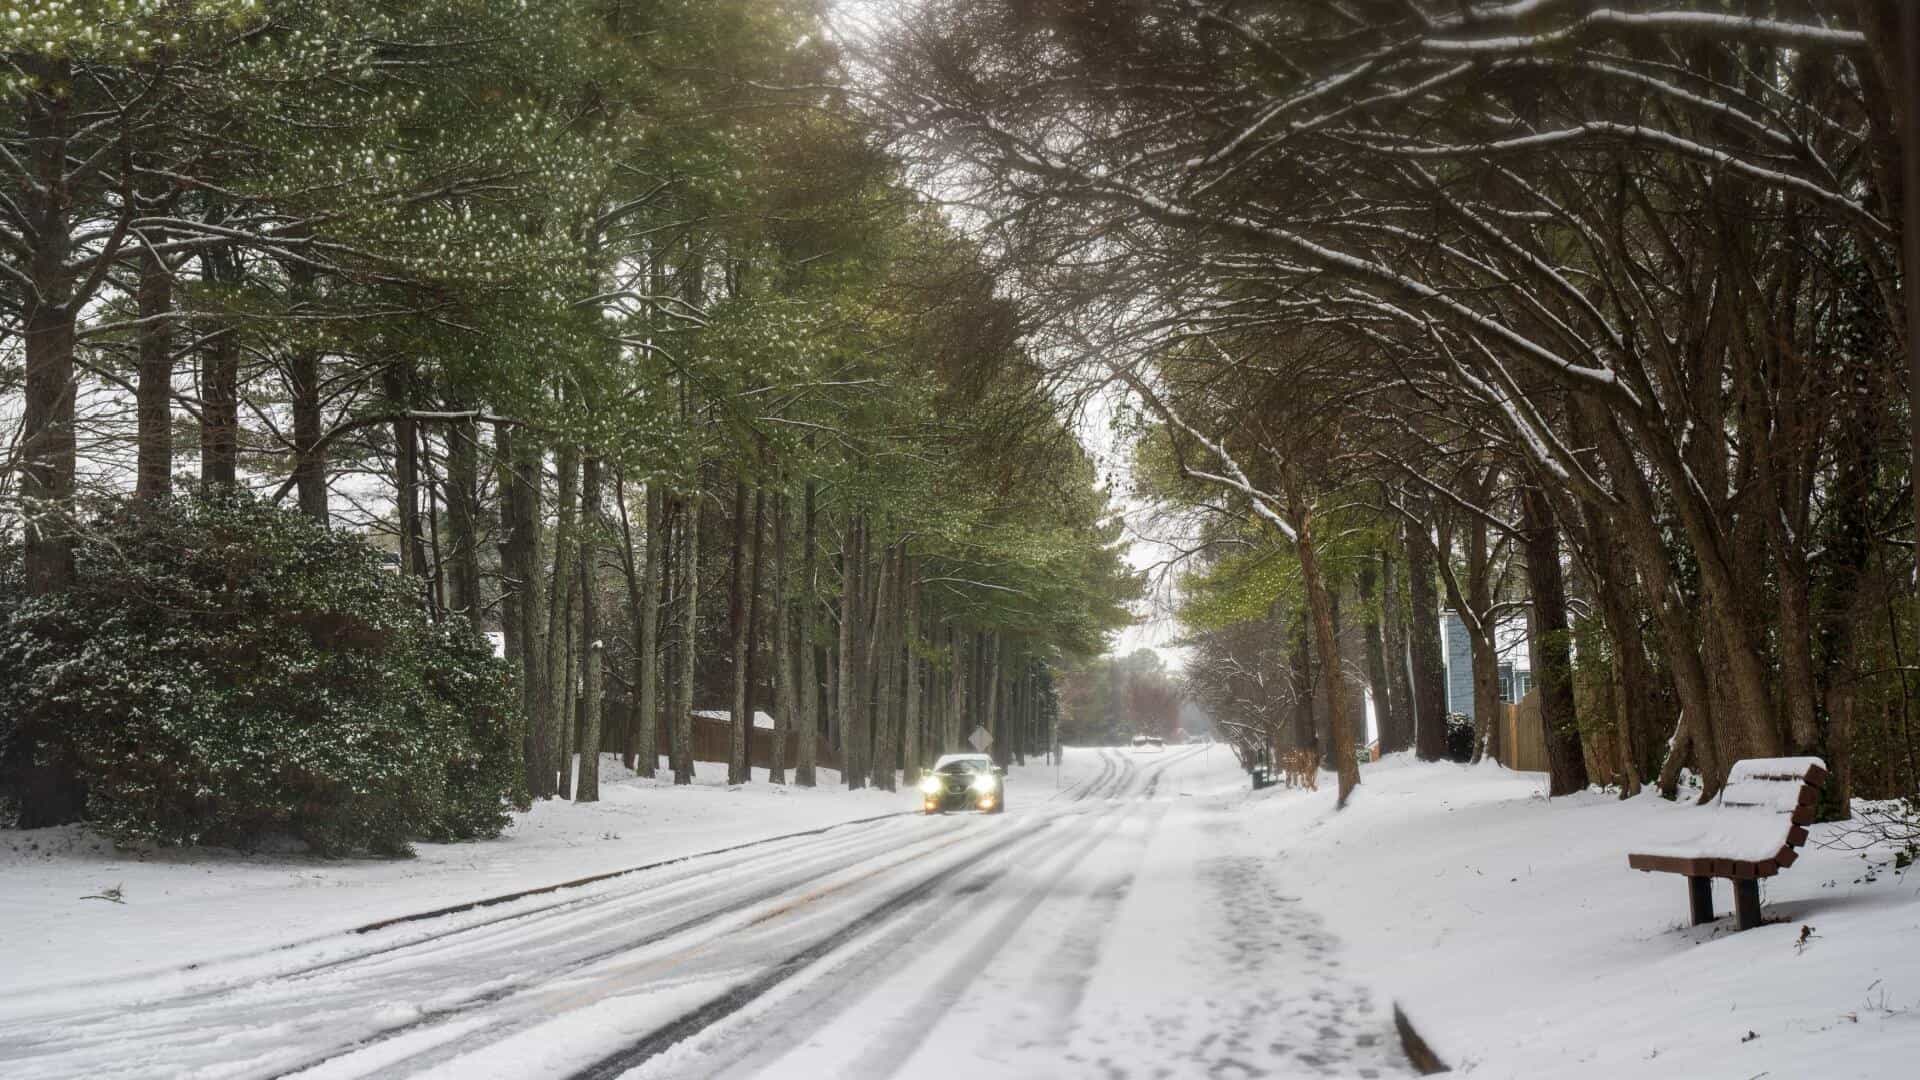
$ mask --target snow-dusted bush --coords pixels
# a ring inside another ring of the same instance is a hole
[[[1464,763],[1472,759],[1476,734],[1474,721],[1463,713],[1450,712],[1445,716],[1447,755],[1450,760]]]
[[[433,624],[421,613],[414,582],[391,571],[363,541],[241,493],[107,506],[81,531],[75,585],[61,596],[24,597],[17,551],[0,563],[0,748],[19,760],[23,751],[79,777],[86,787],[86,817],[117,840],[250,845],[267,836],[292,834],[321,852],[404,852],[411,837],[464,838],[498,834],[514,805],[525,806],[520,748],[506,668],[464,623]]]

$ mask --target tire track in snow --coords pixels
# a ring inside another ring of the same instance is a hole
[[[266,961],[276,955],[387,930],[406,923],[442,918],[558,890],[580,888],[645,873],[651,875],[631,888],[619,887],[539,904],[358,950],[299,967],[268,970],[178,992],[162,992],[170,1005],[227,995],[246,987],[309,975],[472,934],[503,924],[634,899],[644,893],[670,888],[704,876],[749,865],[765,870],[756,860],[768,857],[749,850],[793,839],[821,837],[803,845],[778,851],[772,857],[784,866],[868,840],[879,828],[876,823],[915,815],[910,811],[851,821],[672,858],[593,877],[424,912],[390,918],[367,925],[179,967],[108,980],[82,981],[0,996],[0,1008],[25,1002],[25,1013],[45,1023],[98,1012],[98,1005],[62,1012],[34,1012],[32,1005],[53,995],[90,991],[118,991],[142,1004],[141,986],[183,977],[206,977],[221,970]],[[681,867],[670,874],[651,876],[653,871]],[[716,865],[703,860],[731,855]],[[856,826],[855,831],[832,835]]]
[[[344,962],[251,978],[213,989],[143,1003],[128,1011],[94,1009],[0,1026],[0,1059],[17,1061],[54,1056],[85,1059],[92,1050],[112,1059],[97,1065],[76,1064],[75,1075],[95,1075],[125,1061],[112,1050],[131,1037],[144,1043],[150,1061],[161,1059],[169,1048],[193,1048],[237,1011],[259,1009],[263,992],[275,996],[268,1005],[298,1010],[303,1019],[328,1012],[324,1004],[339,999],[333,1019],[350,1026],[370,1005],[357,991],[376,983],[385,969],[399,968],[399,987],[379,996],[384,1001],[432,992],[461,975],[461,988],[472,982],[470,971],[495,956],[506,962],[574,942],[595,929],[630,931],[584,957],[553,962],[443,1007],[426,1009],[408,1022],[384,1026],[331,1052],[239,1075],[270,1076],[306,1069],[398,1035],[458,1017],[538,986],[541,981],[678,934],[872,860],[919,850],[966,830],[957,824],[939,827],[903,846],[892,829],[841,838],[788,854],[772,866],[729,864],[722,886],[745,894],[715,905],[713,870],[643,885],[599,898],[593,908],[569,910],[565,903],[503,916],[353,957]],[[635,907],[654,922],[680,915],[669,927],[634,936],[627,921]],[[452,961],[429,973],[405,967],[441,958]],[[652,908],[666,893],[666,906]]]
[[[1062,895],[1061,884],[1087,857],[1110,841],[1127,820],[1144,811],[1159,819],[1150,806],[1161,774],[1200,751],[1189,750],[1140,767],[1123,753],[1103,751],[1103,758],[1114,767],[1076,797],[1076,802],[1096,797],[1107,801],[1089,814],[1072,813],[1092,832],[1032,869],[1047,871],[1035,884],[1028,886],[938,983],[862,1051],[859,1061],[839,1064],[844,1075],[876,1078],[894,1075],[917,1048],[919,1040],[1004,949],[1006,940],[1044,904]],[[784,1011],[788,1014],[772,1024],[776,1030],[810,1033],[855,1005],[862,995],[834,993],[853,980],[849,974],[828,978],[825,999],[817,991]],[[756,1033],[755,1046],[733,1061],[716,1062],[710,1054],[694,1055],[692,1076],[749,1075],[781,1058],[791,1047],[767,1046],[767,1017],[757,1015],[750,1021]],[[1078,942],[1084,961],[1062,985],[1050,988],[1060,1015],[1070,1021],[1098,942]],[[912,937],[933,936],[986,917],[998,908],[971,910],[955,907],[929,925],[912,928]],[[690,1026],[674,1033],[688,1043],[706,1033],[724,1039],[723,1029],[753,1002],[743,1001],[715,1016],[702,1016],[706,1026]],[[1128,869],[1079,902],[1107,911],[1117,906],[1133,873]],[[954,895],[983,892],[1015,869],[1011,866],[954,886]],[[672,1044],[651,1047],[648,1056],[626,1062],[622,1068],[633,1069],[671,1048]],[[1130,788],[1135,777],[1146,777],[1137,799],[1117,800],[1117,794]],[[581,1073],[569,1080],[618,1076],[613,1073]],[[1044,1036],[1064,1043],[1064,1029],[1055,1027]],[[873,952],[887,943],[877,940],[864,946]],[[785,1002],[769,1010],[779,1015]]]
[[[626,1046],[569,1075],[568,1080],[611,1080],[639,1067],[672,1048],[721,1024],[820,960],[856,940],[885,931],[892,920],[934,895],[941,885],[957,881],[951,867],[942,867],[888,896],[878,904],[722,994],[660,1026]],[[1005,862],[1043,835],[1050,821],[1044,820],[990,852],[996,862]],[[984,871],[963,869],[962,875],[973,873],[972,880],[951,890],[957,894],[980,892],[1011,871],[1010,865]]]
[[[948,838],[999,862],[998,854],[1025,850],[1039,830],[1063,814],[1081,818],[1085,805],[1126,795],[1146,776],[1145,795],[1151,799],[1160,772],[1191,754],[1172,755],[1143,769],[1129,755],[1101,749],[1099,774],[1069,792],[1069,803],[1006,819],[959,818],[946,825],[810,830],[808,841],[762,852],[728,849],[691,856],[664,874],[637,868],[594,891],[524,906],[295,968],[247,975],[218,985],[143,999],[136,992],[119,1012],[102,1006],[42,1016],[24,1028],[15,1015],[0,1021],[0,1058],[63,1071],[59,1075],[147,1075],[173,1061],[221,1064],[227,1076],[280,1076],[339,1062],[397,1038],[442,1029],[446,1036],[398,1061],[369,1061],[367,1066],[389,1074],[398,1066],[446,1056],[446,1042],[459,1040],[453,1059],[554,1016],[551,1007],[525,1012],[514,1000],[584,972],[590,999],[647,988],[623,984],[599,989],[593,967],[626,953],[670,948],[677,940],[711,938],[713,926],[884,856],[908,853],[867,876],[882,878],[912,870]],[[809,946],[789,953],[786,974],[689,1031],[711,1027],[807,968],[886,929],[892,909],[885,900]],[[973,867],[942,857],[938,868],[917,880],[931,897],[947,878],[989,884]],[[289,946],[209,964],[205,974],[260,963]],[[846,900],[817,897],[797,903],[801,918],[773,920],[806,924],[809,910]],[[129,1062],[116,1048],[142,1044],[145,1062]],[[1010,836],[997,823],[1039,823]],[[287,1051],[304,1045],[315,1052],[289,1060]],[[515,973],[503,979],[475,978],[503,970]],[[388,1002],[424,1003],[397,1011]],[[528,969],[526,956],[548,958]],[[383,937],[400,931],[385,927],[372,932]],[[903,848],[902,830],[916,834]]]

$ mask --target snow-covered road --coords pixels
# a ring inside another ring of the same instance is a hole
[[[1379,1076],[1404,1074],[1388,1010],[1341,974],[1338,945],[1286,889],[1233,811],[1246,784],[1224,748],[1190,747],[1157,755],[1075,750],[1061,776],[1032,767],[1013,776],[1005,815],[900,816],[692,860],[584,886],[360,934],[338,934],[181,970],[0,996],[0,1057],[8,1074],[39,1077],[471,1077],[1306,1076]]]

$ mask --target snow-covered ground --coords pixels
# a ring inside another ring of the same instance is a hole
[[[1623,802],[1598,790],[1548,801],[1544,774],[1507,772],[1495,766],[1420,765],[1398,757],[1363,768],[1363,782],[1346,811],[1334,813],[1331,776],[1315,796],[1277,789],[1255,794],[1237,826],[1269,837],[1282,880],[1347,943],[1348,963],[1380,994],[1397,998],[1433,1049],[1457,1071],[1488,1077],[1878,1078],[1920,1076],[1920,874],[1894,872],[1889,851],[1849,851],[1827,846],[1843,826],[1816,826],[1798,864],[1762,884],[1766,926],[1733,933],[1729,885],[1715,884],[1716,924],[1690,928],[1684,879],[1628,870],[1625,854],[1654,839],[1684,832],[1701,808],[1664,802],[1651,794]]]
[[[1627,869],[1628,848],[1687,827],[1695,808],[1593,792],[1548,802],[1538,775],[1394,759],[1368,767],[1351,807],[1334,813],[1331,775],[1317,794],[1277,788],[1253,794],[1225,748],[1172,747],[1161,753],[1074,749],[1060,766],[1011,769],[1005,815],[917,816],[913,794],[667,784],[614,776],[598,806],[542,805],[500,842],[432,847],[410,862],[222,854],[112,854],[72,831],[0,834],[0,1074],[42,1077],[845,1077],[1383,1077],[1409,1074],[1390,1023],[1395,1000],[1456,1071],[1490,1077],[1897,1077],[1920,1059],[1920,882],[1883,867],[1888,855],[1814,848],[1766,889],[1767,927],[1687,927],[1684,883]],[[357,935],[364,923],[814,828],[825,831]],[[79,898],[120,885],[125,904]]]
[[[611,755],[602,758],[602,799],[599,803],[540,802],[496,841],[417,845],[417,859],[336,859],[212,850],[122,851],[77,827],[0,834],[0,995],[61,983],[170,968],[336,933],[379,920],[904,809],[902,797],[874,791],[845,792],[835,771],[822,769],[818,789],[768,786],[765,770],[756,769],[753,785],[727,789],[724,766],[700,764],[692,786],[675,788],[663,762],[658,779],[636,779]],[[122,904],[89,898],[119,888]]]
[[[337,930],[409,906],[441,905],[537,883],[538,858],[486,878],[475,867],[498,867],[486,844],[471,847],[467,874],[444,861],[414,863],[416,874],[379,880],[363,866],[316,868],[359,877],[334,913],[286,907],[299,886],[267,878],[141,909],[140,888],[160,892],[172,871],[127,883],[124,922],[164,929],[166,963],[129,964],[100,938],[86,936],[28,897],[18,902],[45,935],[31,969],[0,992],[0,1058],[38,1077],[444,1076],[448,1077],[825,1076],[1404,1075],[1385,1007],[1340,969],[1339,945],[1274,879],[1267,840],[1237,827],[1244,780],[1224,748],[1176,747],[1161,753],[1076,749],[1061,768],[1014,768],[1004,815],[901,815],[361,935]],[[743,800],[807,805],[807,793],[682,791],[638,794],[650,803]],[[812,793],[848,818],[913,806],[915,795]],[[60,853],[25,877],[53,879],[87,860]],[[236,877],[218,856],[204,857],[206,877]],[[562,858],[546,865],[572,876],[590,867]],[[237,913],[245,939],[225,933]],[[587,847],[577,822],[565,832]]]

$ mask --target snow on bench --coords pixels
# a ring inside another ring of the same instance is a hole
[[[1694,830],[1629,854],[1629,867],[1642,871],[1678,873],[1687,877],[1693,925],[1712,921],[1711,879],[1721,877],[1733,881],[1738,929],[1747,929],[1760,923],[1758,879],[1776,875],[1797,861],[1797,849],[1807,841],[1806,826],[1813,821],[1820,786],[1828,774],[1824,761],[1815,757],[1747,759],[1736,763],[1714,804],[1695,813]]]

